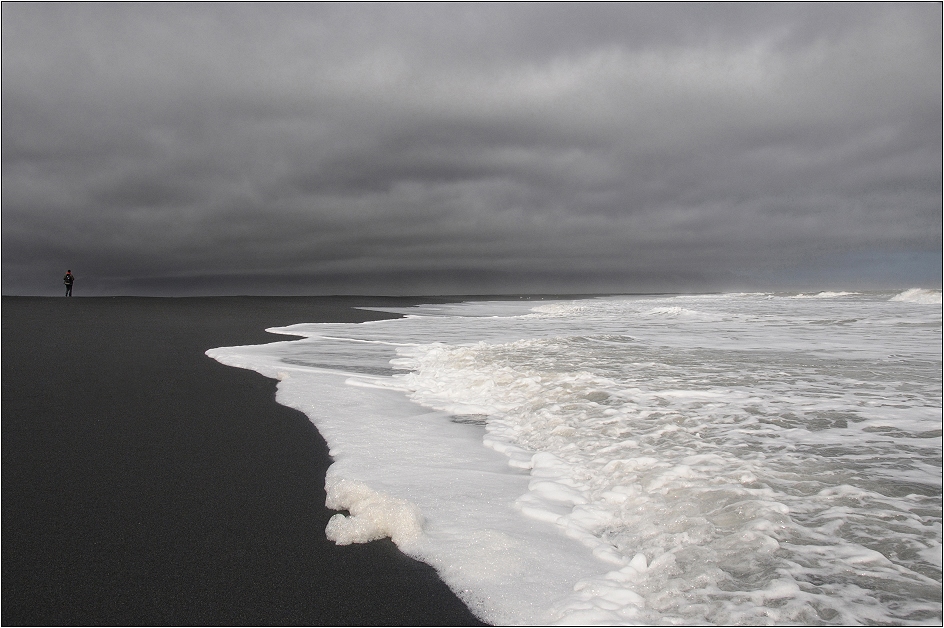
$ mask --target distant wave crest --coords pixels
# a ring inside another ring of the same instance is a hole
[[[858,293],[853,292],[839,291],[841,292],[824,291],[814,294],[798,294],[791,298],[803,299],[818,298],[832,298],[857,294]]]
[[[942,305],[942,292],[939,290],[933,290],[917,288],[911,288],[891,298],[890,301],[905,302],[924,304],[931,304]]]

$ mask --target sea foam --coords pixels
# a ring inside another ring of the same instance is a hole
[[[768,293],[563,301],[547,303],[490,302],[397,309],[408,318],[359,325],[307,324],[273,330],[307,337],[303,340],[208,351],[221,362],[279,377],[278,401],[306,412],[327,440],[334,459],[326,483],[329,507],[347,511],[332,518],[326,534],[340,544],[390,536],[405,553],[430,563],[476,614],[493,623],[715,623],[932,623],[941,619],[941,311],[882,293],[832,293],[811,299]]]

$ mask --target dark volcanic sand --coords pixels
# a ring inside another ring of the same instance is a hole
[[[467,625],[479,623],[427,566],[401,555],[389,540],[340,548],[324,538],[324,527],[333,512],[324,509],[324,473],[330,462],[324,441],[303,414],[274,402],[275,382],[250,371],[226,367],[203,355],[209,348],[286,340],[262,331],[267,327],[318,321],[355,321],[384,318],[383,314],[354,310],[350,306],[416,303],[396,299],[243,297],[186,299],[2,297],[2,624],[126,624]]]

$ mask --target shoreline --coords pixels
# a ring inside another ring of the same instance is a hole
[[[3,624],[15,624],[475,625],[480,623],[427,565],[402,555],[390,540],[339,547],[325,538],[324,527],[334,512],[324,508],[324,474],[331,462],[324,441],[304,414],[274,402],[276,382],[253,372],[224,366],[203,354],[210,348],[284,341],[287,337],[264,332],[266,328],[305,322],[357,322],[393,318],[397,315],[352,308],[457,301],[453,298],[339,297],[3,297]]]

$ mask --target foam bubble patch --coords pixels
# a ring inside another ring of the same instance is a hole
[[[332,477],[326,480],[326,507],[335,510],[347,510],[350,515],[336,514],[329,520],[325,532],[328,539],[339,545],[368,542],[388,537],[402,549],[407,550],[416,544],[423,532],[423,517],[415,504],[373,490],[361,482]]]

